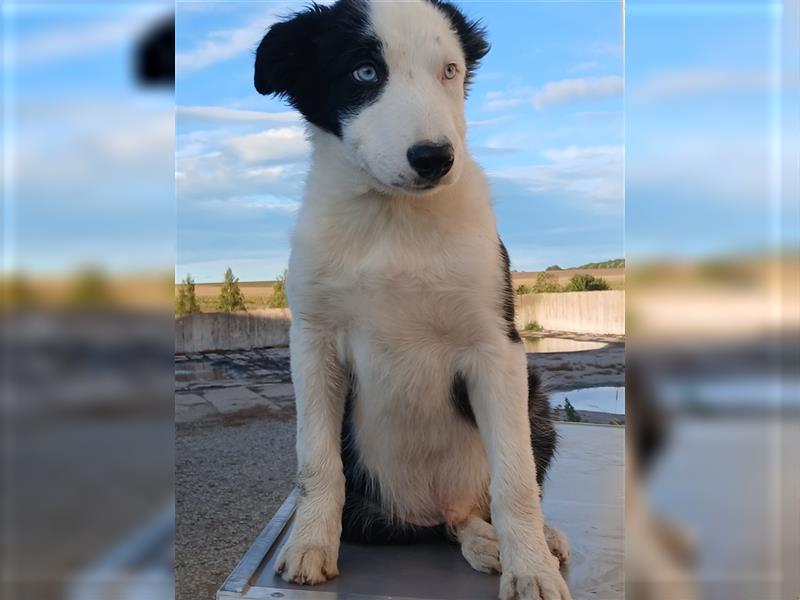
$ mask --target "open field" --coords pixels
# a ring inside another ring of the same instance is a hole
[[[608,283],[611,289],[624,289],[625,273],[625,268],[610,269],[566,269],[559,271],[551,271],[560,286],[567,284],[572,276],[581,273],[585,273],[604,278]],[[238,282],[244,295],[247,308],[251,309],[266,308],[272,293],[273,281],[255,281],[251,282]],[[221,289],[222,283],[195,283],[196,296],[202,312],[212,312],[216,310],[218,297]],[[512,272],[513,288],[523,284],[531,285],[535,282],[538,272]],[[179,286],[176,285],[176,295]]]
[[[259,281],[255,282],[239,282],[239,286],[244,295],[246,306],[248,310],[268,307],[269,299],[272,297],[274,281]],[[196,296],[202,312],[213,312],[217,310],[217,303],[222,285],[221,283],[195,283],[195,290]],[[176,284],[176,295],[179,288]]]
[[[557,283],[562,287],[567,284],[574,275],[579,274],[587,274],[604,279],[612,290],[624,289],[625,285],[625,268],[603,268],[599,269],[569,269],[546,271],[554,277]],[[515,290],[519,285],[534,285],[539,272],[528,272],[518,271],[512,273],[513,286]]]

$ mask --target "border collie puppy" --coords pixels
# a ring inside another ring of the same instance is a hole
[[[466,149],[465,93],[472,73],[489,48],[484,31],[452,5],[438,0],[392,2],[341,0],[334,5],[313,6],[271,27],[257,49],[254,82],[259,93],[284,96],[307,120],[313,151],[304,199],[293,238],[287,288],[293,318],[290,333],[291,363],[297,405],[298,503],[292,532],[276,567],[288,582],[315,584],[336,576],[340,538],[377,542],[407,542],[444,532],[459,542],[465,559],[478,571],[501,572],[500,599],[561,600],[571,598],[558,566],[570,553],[564,535],[544,524],[539,490],[556,441],[546,400],[527,368],[525,349],[516,330],[508,257],[497,233],[486,178]]]

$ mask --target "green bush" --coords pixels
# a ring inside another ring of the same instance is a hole
[[[564,409],[566,420],[570,422],[580,422],[582,421],[581,417],[567,398],[565,398]]]
[[[230,267],[225,272],[223,284],[220,293],[218,301],[218,310],[225,312],[246,311],[244,296],[238,284],[239,280],[235,278]]]
[[[536,281],[533,287],[533,292],[538,293],[552,293],[561,291],[556,276],[549,272],[542,272],[537,275]]]
[[[80,269],[76,274],[71,288],[69,294],[69,304],[76,307],[83,308],[96,308],[108,305],[112,303],[111,292],[107,276],[101,268],[93,265],[89,265]]]
[[[288,301],[285,287],[288,270],[285,269],[282,274],[278,276],[273,286],[273,293],[269,301],[269,307],[274,308],[288,308]]]
[[[180,285],[176,301],[176,306],[175,310],[176,314],[181,315],[200,312],[200,308],[197,299],[195,291],[195,283],[190,274],[187,274],[186,277]]]
[[[609,285],[604,279],[587,274],[575,274],[570,280],[565,289],[567,291],[600,291],[609,289]]]
[[[524,329],[526,331],[531,331],[536,332],[543,331],[543,327],[536,321],[535,320],[525,324]]]
[[[533,289],[532,287],[525,284],[521,284],[515,289],[516,294],[521,295],[523,295],[533,293]]]

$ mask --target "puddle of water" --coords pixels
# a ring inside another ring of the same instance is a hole
[[[777,409],[781,408],[800,409],[800,377],[780,377],[775,373],[747,373],[743,374],[725,373],[724,375],[702,376],[669,379],[660,386],[661,397],[666,404],[673,407],[696,408],[706,407],[720,410],[731,409],[764,408]]]
[[[625,387],[594,387],[592,388],[584,388],[568,391],[559,391],[549,393],[550,405],[554,407],[564,404],[564,400],[568,398],[576,410],[596,411],[617,414],[625,414]]]
[[[180,382],[213,381],[233,379],[236,376],[222,365],[215,364],[208,362],[202,362],[188,361],[175,366],[175,381]]]
[[[577,352],[581,351],[596,350],[607,346],[607,342],[585,341],[571,339],[548,337],[541,337],[537,338],[527,337],[523,337],[527,353],[535,353]]]

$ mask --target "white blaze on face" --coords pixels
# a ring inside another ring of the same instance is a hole
[[[446,15],[425,0],[408,2],[370,2],[370,23],[375,36],[381,41],[384,58],[388,67],[388,79],[378,100],[361,110],[343,125],[343,142],[352,159],[382,185],[393,190],[418,191],[420,186],[417,174],[408,161],[407,154],[410,147],[421,142],[452,144],[454,152],[454,162],[450,172],[439,181],[438,186],[451,184],[457,180],[462,168],[465,149],[466,123],[464,112],[464,79],[466,72],[465,58],[459,39]],[[458,71],[452,79],[445,78],[445,68],[454,62]]]

